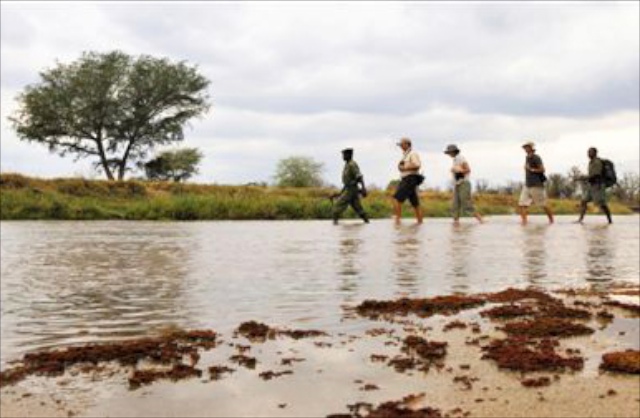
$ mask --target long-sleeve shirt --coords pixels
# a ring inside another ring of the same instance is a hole
[[[358,182],[362,176],[358,164],[352,160],[345,163],[343,170],[342,177],[342,182],[346,188],[357,188]]]

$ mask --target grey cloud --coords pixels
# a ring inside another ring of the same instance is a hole
[[[232,182],[268,180],[278,159],[291,154],[311,155],[327,164],[326,179],[336,182],[341,165],[337,149],[354,143],[367,176],[383,185],[394,174],[395,139],[402,134],[414,138],[422,151],[430,153],[440,162],[441,148],[449,142],[472,144],[485,141],[510,147],[525,135],[549,142],[562,135],[586,129],[609,129],[600,116],[639,111],[639,72],[638,5],[634,3],[515,4],[431,3],[288,3],[280,4],[199,2],[191,3],[156,2],[152,3],[99,3],[84,7],[63,3],[2,6],[2,98],[5,105],[8,92],[22,88],[57,58],[66,61],[79,57],[83,49],[104,50],[119,48],[130,54],[146,53],[195,63],[211,81],[212,111],[204,120],[194,122],[183,145],[200,147],[206,152],[202,173],[197,180]],[[44,170],[48,160],[39,153],[32,162],[17,150],[11,155],[24,166]],[[52,11],[69,18],[67,22],[51,21]],[[498,178],[509,174],[510,166],[490,174]]]
[[[260,8],[251,4],[203,3],[104,4],[99,8],[130,40],[127,50],[165,55],[197,64],[212,81],[211,91],[216,104],[270,112],[307,114],[334,111],[373,113],[412,114],[440,104],[465,107],[471,111],[523,115],[596,115],[640,107],[637,91],[639,87],[638,40],[629,37],[638,21],[628,18],[610,30],[621,35],[616,41],[603,41],[585,32],[594,23],[609,27],[627,8],[616,5],[470,5],[450,4],[370,5],[316,6],[312,9],[286,5]],[[563,50],[563,44],[568,48],[580,47],[585,51]]]
[[[26,48],[33,42],[35,38],[34,34],[35,24],[29,20],[28,15],[15,4],[7,3],[2,3],[1,8],[2,12],[0,15],[0,37],[4,43],[8,43],[17,48]]]

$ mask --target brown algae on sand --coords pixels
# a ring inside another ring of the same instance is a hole
[[[627,350],[627,351],[607,353],[602,356],[602,360],[601,369],[609,371],[633,374],[640,374],[640,351],[636,350]]]
[[[478,412],[497,405],[489,393],[480,399],[477,371],[491,371],[495,376],[482,376],[483,387],[496,376],[509,379],[523,392],[536,394],[530,388],[545,390],[545,386],[565,384],[584,373],[570,373],[560,381],[561,372],[576,372],[585,368],[585,357],[593,358],[587,347],[583,358],[581,344],[589,344],[588,339],[575,337],[590,335],[598,336],[591,327],[601,319],[616,320],[614,326],[627,324],[602,310],[602,304],[586,298],[583,304],[576,296],[560,299],[536,289],[507,289],[501,292],[463,296],[457,295],[418,299],[403,298],[389,301],[365,301],[352,310],[367,319],[388,321],[389,327],[361,331],[361,335],[338,334],[346,341],[328,340],[304,342],[286,352],[284,345],[298,343],[284,340],[329,336],[322,330],[291,330],[276,328],[257,321],[244,322],[235,329],[234,336],[248,339],[251,345],[225,344],[220,347],[231,351],[221,363],[216,349],[217,362],[198,369],[194,365],[212,358],[207,356],[200,360],[200,350],[217,347],[217,334],[212,331],[178,331],[155,338],[147,338],[112,344],[94,344],[62,350],[28,354],[17,366],[2,372],[2,385],[13,384],[30,375],[58,376],[75,363],[88,370],[98,368],[100,363],[112,361],[132,369],[128,379],[130,390],[148,385],[159,379],[175,381],[197,377],[208,371],[210,379],[201,382],[213,382],[236,370],[230,367],[234,363],[242,366],[237,373],[263,380],[277,389],[296,382],[298,376],[284,377],[293,374],[297,363],[316,361],[313,356],[300,357],[298,350],[358,351],[358,347],[343,349],[345,344],[359,344],[357,340],[368,339],[376,344],[369,353],[364,352],[362,367],[378,367],[381,363],[407,373],[409,379],[446,379],[451,393],[461,392],[465,394],[452,404],[442,401],[415,402],[415,398],[384,402],[386,390],[392,389],[386,380],[363,382],[355,390],[362,395],[376,396],[375,400],[347,405],[347,411],[333,417],[424,417],[463,416],[462,407]],[[629,350],[602,355],[602,370],[630,374],[640,374],[640,352]],[[253,345],[277,339],[274,343],[280,357],[270,362],[262,353],[273,349],[268,345]],[[553,378],[549,376],[523,378],[525,373],[554,372]],[[468,357],[460,358],[460,350],[478,353],[475,359]],[[294,398],[284,399],[290,412],[296,407]],[[503,404],[512,406],[520,401],[509,395]],[[629,394],[617,387],[617,400]],[[448,321],[435,315],[451,316],[466,311]],[[458,368],[469,371],[463,376],[452,371]],[[477,337],[477,344],[469,345],[468,338]],[[157,368],[141,368],[148,362],[153,363]],[[595,380],[608,378],[599,376],[587,378]],[[283,371],[277,366],[290,366]],[[474,337],[476,330],[483,335]],[[634,406],[626,403],[625,409]]]
[[[99,363],[116,362],[123,366],[136,366],[143,360],[158,364],[181,366],[185,357],[189,358],[193,364],[197,363],[199,349],[209,350],[216,346],[217,334],[210,330],[201,330],[183,331],[171,331],[163,336],[152,338],[145,338],[106,344],[91,344],[50,351],[44,351],[25,354],[19,366],[0,372],[0,386],[14,384],[30,375],[51,376],[61,376],[66,369],[77,364],[81,364],[97,366]],[[145,381],[151,377],[138,376],[137,381]],[[180,373],[180,369],[173,371],[173,377]],[[170,376],[160,372],[155,377]],[[91,367],[79,369],[90,371]]]
[[[236,335],[241,335],[243,336],[252,342],[263,342],[268,339],[273,340],[278,336],[284,336],[292,338],[296,340],[304,338],[310,338],[323,336],[327,336],[328,334],[322,331],[314,330],[291,330],[274,328],[262,323],[255,321],[249,321],[241,324],[236,331]]]
[[[440,296],[432,298],[424,298],[414,299],[404,298],[393,301],[388,301],[366,300],[356,307],[356,312],[360,315],[374,319],[388,315],[396,315],[405,316],[409,314],[414,314],[422,317],[426,317],[438,314],[448,315],[455,314],[463,310],[477,307],[482,305],[486,302],[478,297],[452,295],[448,296]]]

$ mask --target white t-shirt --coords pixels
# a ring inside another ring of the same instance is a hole
[[[408,149],[404,154],[401,160],[405,162],[405,165],[409,163],[414,166],[418,166],[419,168],[414,170],[408,171],[401,171],[400,174],[402,178],[412,174],[419,174],[421,170],[421,161],[419,156],[417,152],[412,149]]]
[[[457,154],[453,159],[453,163],[452,167],[457,169],[458,170],[462,170],[462,168],[463,164],[467,163],[468,164],[466,159],[460,154]],[[470,176],[470,173],[466,173],[465,172],[464,177],[462,180],[468,180]],[[460,180],[456,180],[456,176],[452,173],[453,178],[454,176],[454,181],[460,181]]]

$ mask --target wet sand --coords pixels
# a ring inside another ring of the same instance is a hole
[[[372,301],[362,301],[344,307],[344,324],[353,331],[333,335],[320,329],[312,330],[287,329],[286,324],[262,324],[259,318],[238,325],[233,333],[167,331],[153,338],[98,346],[88,345],[52,352],[32,353],[3,369],[0,408],[2,417],[71,416],[228,416],[304,416],[367,417],[396,416],[429,417],[447,416],[510,417],[640,416],[640,321],[638,309],[640,294],[637,287],[626,286],[603,293],[589,289],[552,292],[518,289],[488,294]],[[603,369],[605,354],[611,362]]]

